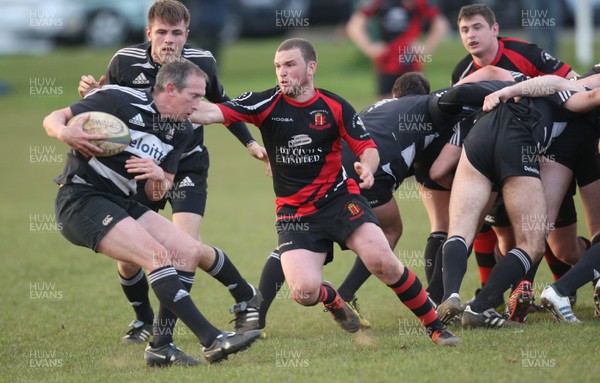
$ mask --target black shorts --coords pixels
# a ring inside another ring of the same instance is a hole
[[[333,197],[315,213],[305,216],[291,216],[278,213],[276,227],[278,235],[280,254],[294,249],[304,249],[320,253],[327,253],[326,264],[333,259],[333,242],[338,243],[343,250],[347,249],[345,242],[348,236],[363,223],[370,222],[378,224],[378,220],[368,205],[367,201],[362,195],[352,194],[342,194]]]
[[[599,179],[600,179],[600,169],[596,166],[598,158],[598,137],[596,129],[587,121],[583,119],[578,119],[569,122],[565,130],[552,143],[545,154],[547,160],[557,162],[572,170],[577,183],[580,187],[585,186]]]
[[[412,167],[413,169],[416,181],[423,186],[433,190],[446,191],[450,190],[442,186],[431,180],[429,172],[431,167],[439,155],[444,146],[448,143],[453,133],[452,129],[445,129],[440,136],[434,139],[414,162]]]
[[[402,183],[407,174],[408,169],[403,161],[397,161],[390,169],[394,174],[390,174],[382,170],[381,165],[374,175],[374,185],[369,189],[361,189],[361,195],[366,198],[370,207],[372,208],[384,205],[392,199],[394,191],[397,189],[396,182]],[[354,169],[353,163],[358,160],[354,155],[350,156],[344,149],[342,157],[342,163],[349,178],[354,179],[358,185],[361,179]]]
[[[505,103],[500,103],[495,109],[488,113],[482,114],[473,127],[464,142],[464,149],[469,161],[478,171],[492,182],[493,191],[499,191],[505,178],[515,176],[526,176],[540,178],[537,145],[530,131],[531,127],[527,126],[525,122],[516,117]],[[532,113],[540,113],[531,109]]]
[[[124,218],[130,217],[137,219],[151,209],[129,198],[100,191],[93,186],[73,184],[68,184],[60,187],[55,202],[55,208],[56,220],[63,236],[75,245],[86,247],[96,251],[98,244],[102,239],[114,226]]]
[[[172,213],[193,213],[203,216],[205,212],[207,197],[207,183],[209,164],[209,159],[208,152],[196,152],[181,159],[174,180],[172,189],[167,192],[162,200],[158,201],[151,201],[143,194],[136,195],[134,199],[156,211],[164,209],[168,200],[172,208]]]
[[[568,192],[565,196],[561,204],[557,217],[553,226],[557,228],[565,227],[577,223],[577,214],[573,197],[573,193]],[[505,227],[512,226],[506,210],[502,196],[499,193],[498,197],[484,218],[485,223],[495,227]]]

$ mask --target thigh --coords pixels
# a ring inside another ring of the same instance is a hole
[[[546,157],[542,157],[540,164],[540,175],[548,208],[548,223],[554,223],[557,217],[560,206],[570,186],[573,176],[573,172],[567,167],[557,162],[544,160]]]
[[[502,191],[506,209],[510,218],[514,230],[516,245],[526,251],[534,261],[540,259],[545,250],[545,237],[549,227],[547,220],[547,209],[541,180],[535,177],[526,177],[508,177],[503,184]]]
[[[386,203],[380,206],[374,207],[372,209],[376,216],[391,248],[394,249],[398,241],[402,234],[403,229],[401,217],[399,209],[396,200],[393,198]]]
[[[443,191],[430,189],[423,185],[419,184],[419,193],[423,204],[426,210],[430,223],[430,232],[442,231],[443,232],[448,232],[449,218],[450,191]]]
[[[164,252],[159,254],[153,255],[162,262],[162,259],[170,260],[176,269],[184,271],[194,271],[197,267],[200,261],[202,254],[202,246],[200,242],[178,228],[170,221],[164,217],[154,212],[149,212],[138,219],[137,222],[154,238],[165,248]]]
[[[312,292],[320,287],[322,280],[322,269],[325,262],[326,253],[315,252],[304,249],[293,249],[295,250],[286,251],[280,254],[281,263],[286,281],[290,289],[294,294],[298,292]]]
[[[487,210],[486,207],[490,206],[490,198],[492,195],[492,184],[490,180],[482,174],[471,164],[463,150],[456,173],[450,197],[449,216],[449,224],[448,237],[456,235],[462,236],[469,245],[472,243],[479,227],[482,216]]]

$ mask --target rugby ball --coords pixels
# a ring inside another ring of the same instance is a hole
[[[75,116],[68,121],[67,126],[71,125],[77,121],[89,115],[89,119],[83,124],[82,128],[85,133],[92,134],[102,134],[106,136],[106,139],[90,141],[103,150],[103,152],[95,154],[98,157],[106,157],[114,155],[124,151],[131,141],[131,136],[128,126],[119,118],[104,112],[93,111],[79,114]]]

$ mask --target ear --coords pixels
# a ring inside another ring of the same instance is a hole
[[[169,95],[173,95],[176,90],[177,92],[177,89],[175,85],[171,82],[168,82],[165,87],[165,92]]]
[[[146,36],[149,42],[151,39],[151,30],[149,26],[146,26]]]
[[[307,66],[307,73],[314,76],[314,75],[316,72],[317,62],[313,61],[310,61]]]
[[[498,36],[499,32],[499,25],[498,23],[494,23],[491,27],[493,36],[496,37]]]

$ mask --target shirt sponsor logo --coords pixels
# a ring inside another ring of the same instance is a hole
[[[293,118],[287,117],[276,117],[274,116],[270,118],[272,121],[283,122],[294,122]]]
[[[288,141],[288,146],[291,148],[306,145],[312,143],[312,139],[308,135],[304,134],[298,134],[300,135],[296,135],[292,136],[292,139]]]

